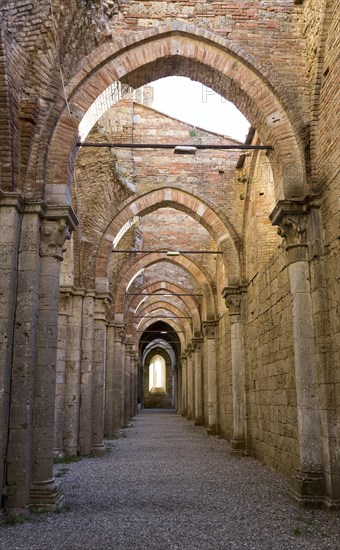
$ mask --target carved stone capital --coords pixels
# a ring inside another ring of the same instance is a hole
[[[236,287],[225,287],[222,292],[222,296],[225,300],[226,307],[228,308],[230,316],[239,316],[241,312],[242,296],[246,291],[245,287],[241,286]]]
[[[114,333],[115,341],[123,343],[125,342],[125,325],[123,324],[114,324]]]
[[[218,325],[218,321],[204,321],[202,324],[203,333],[205,338],[211,339],[215,338],[217,330]]]
[[[203,338],[202,338],[194,337],[196,338],[192,338],[192,342],[193,350],[196,352],[201,352],[202,348],[203,340]]]
[[[284,245],[288,254],[288,259],[289,263],[308,259],[308,242],[311,237],[308,233],[313,223],[308,223],[316,216],[312,215],[319,209],[319,198],[315,196],[308,196],[303,199],[292,199],[279,201],[273,211],[269,216],[272,224],[278,226],[278,233],[284,240]],[[312,235],[312,241],[319,237]]]
[[[76,217],[71,207],[47,207],[41,222],[40,257],[51,257],[61,260],[63,259],[64,245],[66,239],[70,239],[71,234],[78,222]]]

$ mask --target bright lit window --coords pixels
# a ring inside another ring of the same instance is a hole
[[[158,355],[153,357],[150,363],[149,368],[149,392],[155,393],[166,392],[166,373],[165,360],[160,356]]]

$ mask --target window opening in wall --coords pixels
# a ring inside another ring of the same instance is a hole
[[[185,122],[193,126],[188,135],[191,140],[200,140],[200,128],[224,135],[243,143],[249,131],[250,124],[240,111],[230,102],[210,88],[203,84],[185,77],[174,76],[164,78],[151,82],[149,86],[153,88],[153,97],[151,107],[167,115]]]
[[[149,391],[152,393],[166,393],[166,370],[165,363],[164,359],[160,356],[156,356],[152,358],[149,367]]]

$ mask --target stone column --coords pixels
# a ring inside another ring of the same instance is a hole
[[[85,294],[85,290],[72,288],[70,291],[70,297],[68,321],[68,338],[66,353],[65,378],[64,417],[63,442],[63,448],[65,456],[76,456],[79,447],[78,442],[80,414],[80,388],[81,376],[80,372],[81,358],[82,326],[82,315],[83,298]]]
[[[123,404],[124,386],[124,366],[122,344],[124,340],[124,324],[118,323],[113,323],[114,333],[114,343],[113,380],[113,428],[114,432],[119,430],[124,424]]]
[[[186,349],[187,363],[187,405],[188,403],[187,418],[191,421],[194,417],[194,381],[193,358],[193,350],[191,344],[189,344]]]
[[[320,420],[320,411],[318,389],[316,353],[314,334],[313,314],[308,253],[307,231],[308,217],[311,206],[307,200],[285,200],[278,203],[270,217],[273,224],[279,226],[278,232],[284,240],[287,256],[289,277],[292,300],[292,312],[295,370],[297,401],[298,425],[300,460],[299,471],[290,490],[299,502],[310,505],[322,505],[325,493],[325,487]]]
[[[80,384],[80,401],[79,424],[79,452],[81,456],[85,456],[91,454],[92,450],[92,417],[93,395],[93,384],[94,340],[94,319],[95,297],[95,291],[88,290],[83,299],[82,322],[81,347]]]
[[[178,366],[177,364],[177,388],[176,401],[176,405],[177,413],[182,414],[182,367],[180,363]]]
[[[217,325],[218,321],[204,321],[202,325],[206,350],[206,360],[207,362],[205,370],[207,374],[208,390],[206,409],[206,420],[207,432],[212,435],[215,435],[217,431],[217,383],[216,360],[216,343],[215,341]]]
[[[0,242],[0,386],[1,390],[0,395],[0,488],[1,492],[4,485],[4,464],[8,440],[8,431],[10,400],[10,386],[13,339],[14,321],[18,275],[18,257],[21,215],[24,205],[21,195],[14,193],[3,193],[0,189],[0,209],[1,219]]]
[[[16,257],[6,261],[13,264],[14,259],[19,262],[12,272],[16,276],[15,287],[5,287],[5,292],[12,291],[12,295],[7,297],[10,302],[8,310],[10,314],[14,315],[14,327],[12,345],[12,361],[10,391],[10,407],[9,428],[6,467],[6,507],[11,514],[26,513],[29,502],[29,495],[31,479],[31,460],[34,380],[35,370],[35,359],[39,297],[40,258],[39,254],[40,230],[40,219],[43,214],[45,207],[44,203],[38,202],[25,204],[21,222],[18,257],[14,248],[9,248],[10,242],[3,244]],[[14,233],[15,227],[11,231],[15,243]],[[9,351],[4,356],[7,360]],[[9,342],[12,334],[9,332]]]
[[[38,325],[34,395],[33,435],[32,452],[32,473],[30,497],[30,504],[45,509],[54,509],[59,506],[63,498],[60,486],[53,477],[53,455],[56,370],[59,290],[60,263],[62,256],[65,239],[70,237],[70,231],[74,229],[77,222],[75,215],[70,207],[52,207],[47,207],[41,224],[40,247],[41,264],[39,294],[39,320]]]
[[[135,349],[135,346],[133,346],[133,350],[131,356],[131,371],[132,375],[131,382],[132,382],[131,387],[131,411],[132,417],[136,415],[137,413],[137,402],[138,394],[137,396],[138,388],[138,380],[137,357],[137,353]]]
[[[56,387],[54,433],[54,455],[60,457],[64,456],[63,434],[64,432],[64,413],[65,391],[65,378],[66,356],[68,341],[68,322],[70,295],[69,289],[64,291],[61,287],[61,290],[59,306],[58,323],[57,357],[56,374]]]
[[[242,294],[246,291],[241,287],[227,287],[223,289],[222,294],[229,312],[230,326],[231,352],[232,379],[233,401],[233,436],[230,443],[231,447],[230,451],[234,454],[244,455],[246,451],[246,387],[245,364],[244,350],[243,327],[241,318]]]
[[[181,412],[182,416],[187,416],[188,409],[187,394],[187,358],[185,354],[182,354],[181,359],[182,381],[182,392],[181,401],[182,405],[181,408]]]
[[[93,365],[93,383],[92,428],[92,453],[96,455],[102,454],[105,450],[103,439],[104,437],[104,388],[105,372],[106,350],[106,309],[112,298],[109,292],[97,292],[95,300],[94,317],[94,342]]]
[[[115,339],[114,335],[115,331],[115,327],[114,323],[110,322],[107,325],[107,334],[106,357],[106,370],[105,393],[105,409],[104,430],[106,437],[112,437],[114,433],[114,359]]]
[[[122,427],[126,425],[125,422],[125,411],[126,407],[125,402],[125,395],[126,377],[125,366],[126,356],[125,349],[126,351],[125,336],[125,332],[124,330],[122,335],[121,342],[121,362],[120,364],[122,372],[121,400],[120,405],[121,415]]]
[[[130,384],[131,372],[131,361],[132,345],[133,345],[132,341],[127,339],[125,343],[125,358],[124,381],[124,426],[128,426],[130,422],[132,410],[131,412],[131,388]]]
[[[203,339],[199,338],[193,338],[192,343],[194,351],[194,360],[195,382],[195,406],[194,415],[195,425],[203,425],[203,396],[202,373],[202,345]]]

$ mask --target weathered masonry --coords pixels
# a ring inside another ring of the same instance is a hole
[[[3,0],[1,10],[0,61],[0,301],[0,475],[1,505],[10,514],[24,513],[31,506],[54,509],[63,502],[62,488],[53,477],[53,456],[100,454],[104,450],[103,439],[126,425],[135,414],[138,397],[147,407],[172,407],[197,424],[228,439],[231,454],[252,454],[289,477],[291,495],[305,505],[338,507],[340,503],[340,276],[339,90],[340,8],[338,0],[226,0],[222,2],[72,0],[41,2]],[[270,146],[239,151],[236,140],[193,127],[151,109],[151,81],[174,74],[197,80],[233,102],[252,124],[246,146]],[[196,155],[177,155],[172,149],[134,148],[133,144],[205,145],[217,148],[197,149]],[[81,147],[84,141],[94,144],[119,143],[127,147]]]

